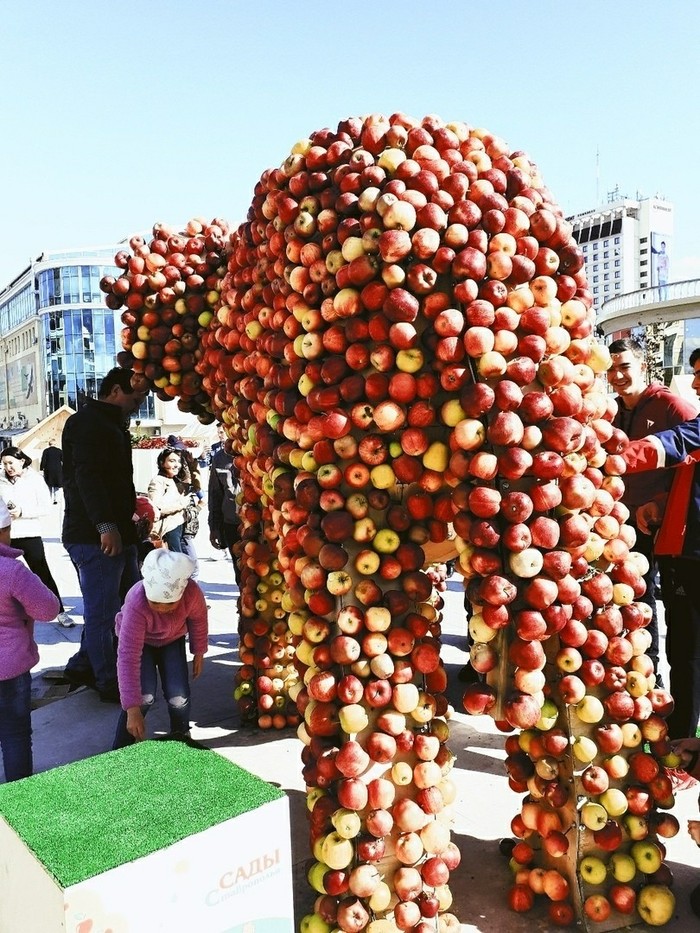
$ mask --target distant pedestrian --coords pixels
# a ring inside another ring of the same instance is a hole
[[[150,481],[147,493],[156,513],[156,519],[154,523],[154,530],[171,552],[183,553],[183,529],[185,518],[185,510],[190,502],[189,496],[184,494],[176,479],[182,468],[182,461],[179,451],[166,447],[159,454],[157,460],[158,472]]]
[[[240,541],[240,525],[238,511],[237,494],[241,488],[232,455],[225,450],[224,443],[227,437],[224,427],[220,424],[218,429],[220,443],[213,446],[208,485],[208,520],[211,544],[214,548],[222,550],[227,549],[231,555],[236,582],[240,586],[238,559],[233,547]]]
[[[100,385],[97,399],[89,399],[82,409],[67,420],[62,437],[65,507],[62,541],[78,573],[84,606],[84,624],[79,651],[68,662],[64,674],[70,683],[96,687],[103,702],[118,702],[114,621],[122,603],[122,596],[139,578],[136,528],[133,520],[136,498],[133,477],[132,451],[128,425],[131,414],[137,411],[147,394],[143,387],[133,387],[131,370],[115,368],[107,373]]]
[[[0,499],[0,624],[0,742],[6,781],[14,781],[31,775],[33,771],[31,714],[31,670],[39,660],[39,652],[34,637],[34,621],[54,619],[59,607],[59,599],[42,581],[19,560],[23,552],[11,546],[11,515],[5,502]]]
[[[0,454],[0,494],[4,499],[12,518],[12,546],[21,550],[26,564],[59,599],[58,623],[64,627],[73,627],[75,623],[71,616],[66,612],[59,591],[48,564],[45,553],[41,519],[49,515],[51,502],[48,490],[41,477],[31,466],[32,460],[17,447],[6,447]]]
[[[192,678],[196,679],[200,675],[208,645],[208,617],[204,594],[197,583],[191,579],[194,565],[186,555],[160,548],[149,552],[143,563],[143,579],[130,590],[116,622],[118,640],[118,674],[122,713],[119,719],[113,748],[120,748],[145,739],[145,716],[154,703],[159,673],[163,694],[167,702],[172,738],[189,739],[190,727],[190,690],[185,642],[188,635],[192,655]]]
[[[47,446],[42,453],[40,464],[40,468],[53,500],[53,504],[58,504],[57,496],[63,485],[62,454],[60,447],[56,447],[54,439],[50,439]]]

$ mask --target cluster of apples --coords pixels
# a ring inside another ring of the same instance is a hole
[[[510,862],[515,875],[509,898],[512,908],[522,912],[533,907],[536,893],[550,896],[550,919],[557,925],[568,925],[576,916],[570,900],[580,898],[583,914],[598,924],[613,918],[615,927],[626,924],[635,911],[647,922],[657,925],[667,922],[673,914],[672,875],[665,862],[664,840],[678,833],[678,820],[666,811],[674,805],[672,785],[663,767],[678,765],[668,740],[665,718],[673,704],[667,692],[654,687],[651,671],[640,681],[636,665],[628,669],[607,659],[585,658],[582,651],[575,670],[581,671],[581,682],[594,671],[593,680],[573,694],[565,687],[566,700],[555,686],[535,727],[506,738],[506,767],[512,789],[526,793],[520,811],[510,823],[516,841]],[[573,657],[569,647],[562,647],[552,662],[566,671]],[[639,649],[649,647],[645,629],[638,629],[639,637],[630,639]]]
[[[284,605],[284,579],[272,547],[247,539],[242,547],[239,559],[246,572],[242,573],[238,628],[240,641],[239,655],[242,663],[237,671],[234,695],[243,722],[256,722],[261,729],[279,729],[299,725],[300,717],[290,691],[299,681],[294,661],[298,639],[290,630]]]
[[[299,707],[314,859],[309,879],[319,897],[301,927],[319,933],[457,931],[448,882],[459,856],[449,837],[450,771],[445,670],[440,659],[442,603],[427,572],[432,550],[456,531],[455,552],[474,609],[472,663],[492,680],[467,691],[465,709],[492,712],[505,728],[537,729],[548,697],[546,653],[580,625],[590,635],[607,607],[639,615],[640,571],[622,502],[622,436],[610,424],[614,413],[600,378],[610,360],[597,340],[581,250],[532,161],[489,132],[433,116],[418,120],[401,113],[350,118],[298,142],[281,166],[262,174],[246,220],[226,244],[227,268],[196,366],[213,414],[227,426],[241,478],[243,539],[252,559],[242,567],[247,625],[269,624],[256,609],[259,583],[278,569],[300,682],[288,689]],[[513,689],[495,689],[496,671]]]
[[[195,367],[203,352],[202,336],[213,318],[213,310],[219,300],[221,280],[225,271],[224,251],[227,245],[228,227],[225,221],[192,218],[182,232],[164,224],[155,224],[149,241],[139,235],[131,236],[128,250],[119,250],[114,259],[122,274],[104,276],[100,283],[108,307],[114,310],[122,308],[122,351],[118,357],[119,365],[143,375],[158,396],[165,401],[176,398],[181,411],[196,413],[204,422],[213,420],[209,403],[209,396]]]

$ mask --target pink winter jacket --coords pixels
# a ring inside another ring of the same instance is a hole
[[[118,638],[118,651],[117,668],[121,705],[125,710],[142,704],[142,696],[140,670],[144,643],[156,647],[168,645],[189,633],[191,654],[205,654],[208,646],[208,614],[204,595],[197,582],[190,580],[177,607],[170,613],[158,613],[151,608],[146,597],[142,580],[134,585],[127,594],[123,607],[116,617],[115,627]]]
[[[23,551],[0,543],[0,681],[9,680],[29,671],[39,661],[39,654],[33,633],[35,619],[46,621],[54,619],[60,610],[59,600],[32,571],[18,559]]]

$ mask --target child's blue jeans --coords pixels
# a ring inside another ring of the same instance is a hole
[[[159,673],[160,675],[162,690],[167,703],[172,735],[179,736],[189,735],[190,691],[188,669],[186,656],[185,635],[167,645],[158,647],[144,644],[141,665],[142,711],[145,716],[154,704]],[[134,738],[126,729],[127,717],[126,711],[122,711],[118,724],[113,749],[133,744]]]
[[[6,780],[8,782],[30,776],[33,770],[31,715],[31,673],[25,672],[12,679],[0,681],[0,743]]]

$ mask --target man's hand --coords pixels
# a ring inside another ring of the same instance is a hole
[[[225,549],[226,545],[222,534],[218,532],[212,531],[210,534],[210,542],[213,547],[217,549]]]
[[[651,501],[637,508],[636,515],[636,523],[639,528],[644,534],[651,535],[660,527],[662,518],[660,504],[655,501]]]
[[[104,554],[111,557],[117,556],[122,553],[123,549],[122,540],[119,530],[114,530],[101,533],[100,537],[101,543],[101,549]]]
[[[143,714],[140,707],[132,707],[127,710],[127,721],[126,726],[129,733],[138,742],[144,740],[145,736],[145,723]]]
[[[203,670],[204,658],[203,654],[194,654],[192,662],[192,675],[193,679],[197,679]]]

